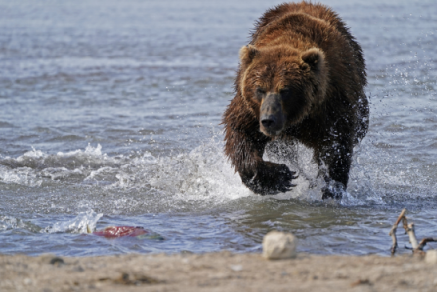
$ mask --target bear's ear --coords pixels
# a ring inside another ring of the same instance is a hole
[[[309,65],[312,71],[314,71],[318,72],[322,70],[324,66],[325,62],[325,57],[323,51],[317,48],[312,48],[302,53],[301,57],[304,62]]]
[[[239,56],[240,58],[241,64],[245,65],[249,65],[253,60],[259,53],[258,49],[252,45],[248,44],[250,45],[244,46],[242,47],[239,52]]]

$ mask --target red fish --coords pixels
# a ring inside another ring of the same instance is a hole
[[[126,226],[110,226],[103,229],[104,230],[96,231],[92,232],[92,234],[99,236],[103,236],[107,238],[114,238],[127,236],[132,237],[148,234],[149,232],[142,227]]]

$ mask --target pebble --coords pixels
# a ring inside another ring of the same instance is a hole
[[[231,270],[232,270],[236,272],[239,272],[243,270],[243,269],[242,265],[232,265],[230,266]]]
[[[264,236],[263,243],[263,257],[270,259],[285,259],[292,258],[296,256],[296,252],[297,240],[293,234],[276,231],[272,231]]]

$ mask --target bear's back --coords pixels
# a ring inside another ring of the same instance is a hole
[[[316,42],[315,47],[319,47],[329,54],[327,51],[349,51],[350,58],[349,59],[355,63],[353,75],[358,76],[360,85],[365,87],[366,83],[365,64],[361,48],[337,14],[329,8],[321,4],[316,4],[301,2],[299,3],[285,3],[267,11],[257,22],[253,31],[251,44],[257,46],[262,46],[271,41],[272,35],[283,27],[289,25],[293,26],[292,22],[296,23],[302,27],[294,26],[294,29],[307,29],[306,33],[312,37],[318,34],[319,42],[315,39],[312,41]],[[320,46],[324,33],[315,34],[316,26],[322,31],[328,30],[338,32],[338,35],[341,39],[334,40],[336,34],[330,33],[328,38],[332,38],[324,48]],[[298,31],[299,36],[295,41],[299,44],[299,38],[306,32]],[[312,28],[305,28],[305,22],[311,24]],[[336,40],[342,44],[335,44]],[[334,49],[332,43],[338,48]],[[350,46],[350,50],[346,48]]]
[[[341,34],[345,36],[350,40],[354,39],[348,30],[345,25],[335,12],[329,8],[321,4],[315,4],[302,2],[300,3],[284,3],[277,6],[265,12],[263,16],[258,20],[255,26],[254,32],[252,34],[252,40],[256,41],[257,38],[266,28],[277,20],[286,15],[291,13],[296,14],[305,14],[324,21],[329,25],[335,27]]]

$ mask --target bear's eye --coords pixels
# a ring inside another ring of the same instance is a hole
[[[291,92],[292,91],[288,88],[282,88],[279,93],[281,93],[279,94],[283,97],[289,96]]]
[[[266,91],[265,90],[261,88],[257,88],[256,91],[256,96],[260,98],[262,98],[266,93]]]

